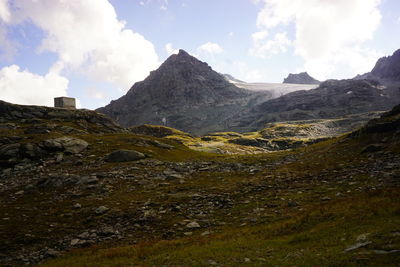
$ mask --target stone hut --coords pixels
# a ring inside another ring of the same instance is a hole
[[[54,98],[54,106],[59,108],[76,109],[76,103],[75,98],[65,97],[58,97]]]

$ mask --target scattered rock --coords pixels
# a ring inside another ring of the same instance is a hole
[[[299,206],[299,203],[295,201],[291,200],[290,200],[287,205],[289,206],[287,207],[295,207]]]
[[[79,244],[80,240],[78,239],[72,239],[70,243],[71,246],[75,246]]]
[[[146,158],[146,157],[143,153],[133,150],[118,150],[111,153],[106,157],[105,161],[110,162],[122,162],[135,161]]]
[[[199,223],[195,221],[189,223],[185,226],[188,228],[200,228],[201,227]]]
[[[99,207],[95,210],[95,212],[98,216],[99,215],[106,213],[109,209],[109,208],[105,206],[101,206]]]

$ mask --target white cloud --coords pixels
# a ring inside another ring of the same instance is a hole
[[[177,54],[179,53],[179,49],[174,49],[172,44],[171,43],[167,43],[165,46],[165,51],[166,51],[168,55]]]
[[[65,0],[14,0],[15,12],[11,17],[15,17],[14,23],[19,23],[26,20],[32,22],[44,31],[45,37],[40,47],[40,51],[48,51],[56,53],[59,58],[56,64],[58,70],[63,71],[72,70],[83,74],[97,81],[103,81],[111,83],[127,90],[134,82],[144,79],[149,73],[159,65],[158,58],[153,45],[141,35],[125,28],[124,22],[118,20],[113,6],[106,0]]]
[[[8,0],[0,0],[0,20],[1,20],[5,22],[9,22],[11,18],[11,15],[8,4]]]
[[[234,36],[234,32],[229,32],[228,35],[229,37],[233,37]]]
[[[5,101],[19,104],[42,105],[53,106],[53,97],[66,96],[67,94],[68,80],[64,77],[58,75],[58,74],[50,72],[44,76],[33,74],[26,70],[21,71],[17,65],[12,65],[0,69],[0,98]]]
[[[264,7],[259,13],[257,19],[257,25],[260,29],[268,30],[294,23],[295,27],[295,52],[304,58],[306,67],[312,65],[324,69],[318,78],[325,78],[336,70],[338,64],[352,64],[354,68],[352,68],[349,74],[354,75],[360,68],[355,66],[367,66],[370,59],[378,53],[360,48],[364,42],[371,39],[381,20],[381,15],[378,7],[381,1],[379,0],[339,0],[335,1],[319,0],[264,0]],[[358,61],[354,63],[349,63],[353,61]]]
[[[252,34],[252,38],[253,42],[259,42],[265,40],[268,35],[268,31],[264,30],[262,31],[256,32]]]
[[[274,35],[273,39],[266,40],[268,35],[267,31],[262,31],[252,34],[253,43],[253,47],[249,50],[251,54],[258,57],[264,58],[270,55],[284,53],[287,51],[287,47],[291,45],[291,41],[287,37],[286,32],[281,32]]]
[[[223,49],[216,43],[208,42],[198,47],[198,49],[197,49],[199,53],[206,53],[211,55],[212,54],[219,54],[223,52]]]
[[[104,99],[105,97],[104,93],[94,88],[90,87],[88,88],[86,88],[85,91],[88,96],[92,98],[99,99]]]

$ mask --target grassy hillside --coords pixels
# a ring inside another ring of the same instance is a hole
[[[67,135],[85,141],[90,145],[79,154],[58,153],[50,152],[40,159],[21,159],[2,168],[0,203],[0,264],[13,266],[27,263],[45,266],[290,266],[397,266],[400,261],[400,210],[399,195],[400,159],[399,112],[392,112],[355,133],[294,150],[248,155],[224,155],[195,151],[167,137],[162,138],[133,134],[123,130],[112,133],[94,133],[85,131],[74,124],[68,125],[84,132]],[[13,140],[13,136],[23,136],[19,143],[41,144],[50,138],[57,138],[66,134],[57,130],[39,134],[25,134],[31,123],[27,122],[11,127],[1,127],[2,140]],[[129,149],[144,153],[146,158],[136,161],[113,163],[105,161],[108,154],[119,149]],[[223,138],[234,133],[220,133],[213,137]],[[45,124],[65,122],[40,121]]]

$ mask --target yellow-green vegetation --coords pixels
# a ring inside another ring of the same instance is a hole
[[[148,135],[156,137],[177,136],[183,136],[190,137],[190,135],[189,134],[179,130],[170,127],[158,125],[154,125],[144,124],[144,125],[129,127],[129,131],[133,133],[138,134]]]

